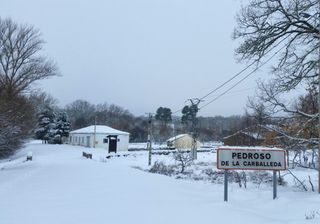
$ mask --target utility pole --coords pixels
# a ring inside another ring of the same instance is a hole
[[[96,124],[97,116],[95,116],[94,125],[94,133],[93,144],[93,148],[95,148],[96,144]]]
[[[192,143],[191,154],[192,159],[195,160],[197,159],[197,133],[196,128],[197,120],[196,116],[198,111],[199,111],[198,105],[203,101],[197,98],[192,98],[194,99],[189,99],[190,103],[191,104],[189,108],[190,108],[191,116],[191,135],[193,139]]]
[[[319,41],[318,39],[319,44],[318,51],[318,123],[319,121],[318,126],[319,124],[318,129],[318,149],[318,192],[320,195],[320,1],[318,1],[318,24],[318,33]]]
[[[150,112],[148,115],[148,138],[147,142],[148,156],[148,163],[149,167],[151,165],[152,149],[151,140],[152,124],[152,115]]]

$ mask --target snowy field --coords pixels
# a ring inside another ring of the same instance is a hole
[[[183,224],[206,223],[229,223],[246,224],[257,223],[261,224],[268,223],[290,224],[301,223],[320,223],[320,196],[312,191],[304,192],[296,186],[289,175],[284,176],[289,185],[278,187],[278,196],[277,200],[272,200],[272,188],[270,184],[258,185],[248,183],[247,188],[241,188],[235,183],[229,185],[229,202],[223,202],[223,185],[206,181],[198,181],[186,179],[177,179],[173,177],[147,172],[148,153],[143,151],[121,153],[119,157],[105,158],[107,153],[101,149],[89,149],[75,146],[63,145],[43,145],[36,140],[30,143],[10,160],[0,161],[0,224],[103,224],[107,223],[138,224],[154,224],[179,223]],[[205,163],[215,169],[215,153],[211,152],[198,153],[198,164]],[[315,185],[317,181],[317,172],[310,170],[295,170],[295,175],[302,178],[310,176]],[[171,155],[154,155],[153,161],[162,161],[166,163],[175,163]],[[82,157],[82,151],[93,152],[93,159],[89,160]],[[24,162],[29,151],[33,151],[33,161]]]

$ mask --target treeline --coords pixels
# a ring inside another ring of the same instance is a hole
[[[145,142],[147,139],[147,134],[149,118],[147,115],[143,116],[134,116],[129,110],[125,109],[118,105],[105,103],[99,104],[92,104],[84,100],[76,100],[62,108],[67,114],[70,120],[72,130],[95,124],[106,125],[116,129],[129,132],[131,142]],[[213,117],[198,117],[197,131],[199,139],[203,141],[217,141],[221,140],[226,136],[241,128],[244,124],[245,119],[244,116],[232,116],[228,117],[217,116]],[[172,116],[171,109],[163,107],[159,107],[153,114],[151,121],[152,133],[153,140],[157,142],[163,142],[172,136],[184,133],[188,133],[188,128],[182,121],[180,116]]]

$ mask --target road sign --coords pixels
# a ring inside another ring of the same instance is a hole
[[[286,166],[285,151],[281,149],[265,148],[249,148],[251,147],[245,148],[227,147],[225,148],[217,148],[217,168],[227,170],[285,170]]]
[[[281,149],[267,148],[245,147],[222,147],[217,149],[217,169],[224,169],[224,201],[228,201],[228,170],[268,170],[273,171],[273,199],[276,199],[277,195],[277,182],[276,171],[286,170],[286,164],[285,151]]]

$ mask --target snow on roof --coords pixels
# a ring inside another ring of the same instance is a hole
[[[242,149],[255,150],[257,151],[262,150],[283,150],[285,149],[275,147],[271,147],[257,146],[221,146],[217,148],[220,149],[226,149],[235,150],[240,149],[244,150]]]
[[[223,139],[227,139],[227,138],[235,136],[239,134],[244,134],[253,138],[257,140],[263,140],[264,138],[261,133],[252,132],[248,131],[244,131],[248,129],[243,129],[245,130],[241,130],[234,133],[230,135],[223,138]]]
[[[96,133],[99,134],[116,134],[129,135],[129,133],[127,132],[122,131],[115,129],[112,128],[104,125],[96,125]],[[94,125],[93,125],[83,128],[71,131],[70,133],[75,134],[83,134],[94,133]]]
[[[252,132],[246,132],[242,131],[241,133],[243,133],[247,135],[252,137],[257,140],[262,140],[265,138],[260,134],[262,133]]]
[[[188,135],[189,134],[180,134],[178,135],[177,135],[173,137],[172,137],[166,141],[173,141],[177,139],[181,138]]]

